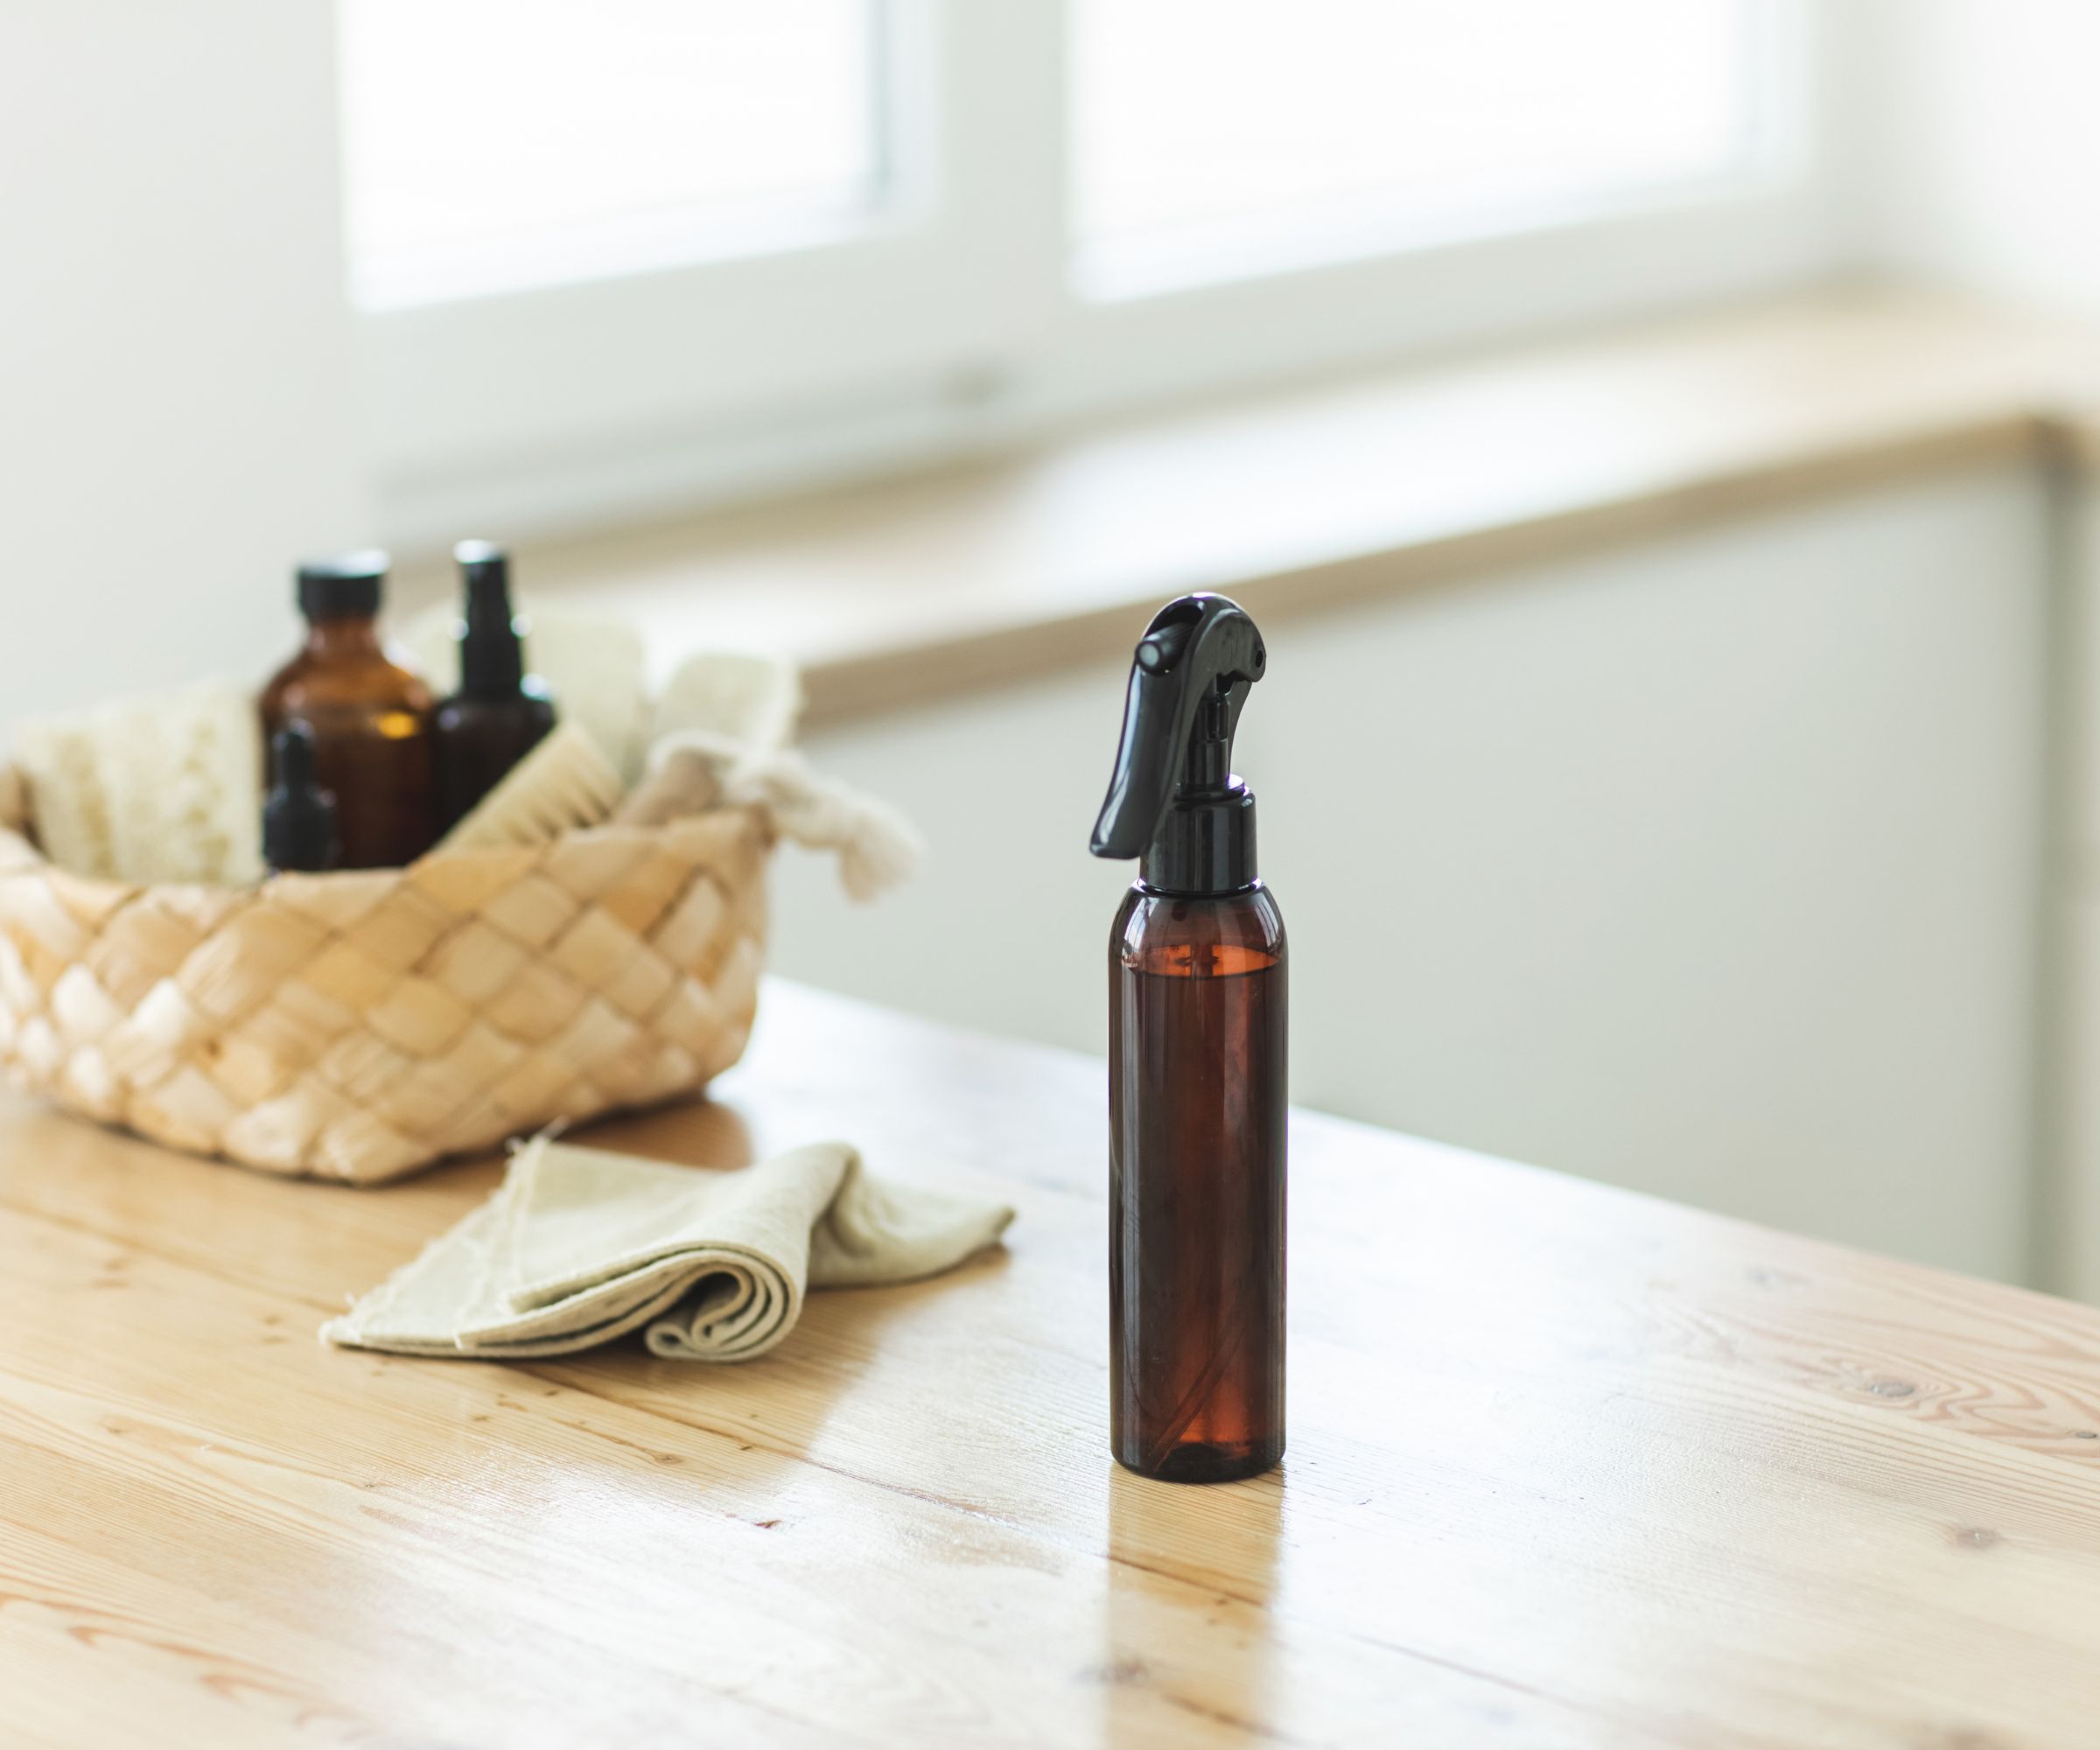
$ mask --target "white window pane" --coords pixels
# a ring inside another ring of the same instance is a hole
[[[1481,227],[1493,219],[1711,178],[1745,167],[1754,146],[1760,9],[1756,0],[1076,0],[1073,125],[1075,226],[1082,248],[1102,262],[1217,259],[1242,272],[1364,247],[1369,238]]]
[[[339,0],[346,237],[354,287],[376,302],[566,278],[774,244],[808,227],[866,211],[878,184],[873,0]]]

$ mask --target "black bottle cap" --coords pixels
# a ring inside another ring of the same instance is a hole
[[[292,721],[276,733],[272,743],[275,784],[266,798],[262,814],[263,860],[271,870],[284,872],[318,872],[334,867],[340,854],[335,798],[315,781],[315,743],[312,731],[304,722]]]
[[[487,541],[472,540],[458,542],[454,556],[460,570],[464,592],[464,622],[460,636],[460,691],[479,697],[509,697],[520,692],[525,674],[522,629],[512,611],[508,585],[508,554]]]
[[[1232,744],[1240,712],[1252,685],[1265,672],[1265,648],[1253,620],[1228,597],[1196,593],[1177,599],[1155,616],[1133,654],[1122,735],[1110,788],[1089,846],[1096,856],[1112,858],[1142,858],[1139,878],[1147,887],[1171,893],[1212,897],[1243,891],[1256,885],[1254,796],[1230,770]]]
[[[310,621],[349,618],[374,618],[379,611],[383,582],[389,566],[388,556],[379,549],[361,551],[302,563],[298,570],[297,598],[300,612]]]

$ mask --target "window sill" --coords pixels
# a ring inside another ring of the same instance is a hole
[[[710,646],[778,650],[802,662],[816,726],[1122,654],[1152,607],[1189,589],[1229,592],[1266,624],[1366,596],[1431,586],[1827,493],[2051,450],[2100,462],[2100,333],[1941,297],[1854,289],[1820,293],[1556,346],[1223,404],[1089,432],[991,461],[631,531],[521,545],[518,568],[531,600],[631,616],[659,652]],[[424,564],[402,579],[411,598],[444,590],[440,567]]]

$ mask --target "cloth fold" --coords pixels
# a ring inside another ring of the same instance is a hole
[[[878,1180],[864,1170],[858,1152],[841,1142],[808,1144],[737,1172],[697,1169],[561,1144],[539,1136],[516,1152],[498,1193],[320,1333],[331,1343],[420,1355],[507,1360],[575,1353],[645,1326],[648,1348],[662,1358],[715,1362],[751,1360],[779,1344],[798,1320],[808,1288],[895,1284],[942,1272],[998,1239],[1015,1213],[1007,1206]]]

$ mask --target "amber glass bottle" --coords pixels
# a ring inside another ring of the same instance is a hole
[[[383,553],[369,552],[304,564],[298,572],[298,600],[309,626],[305,646],[270,682],[259,702],[266,746],[293,719],[309,725],[314,746],[312,780],[335,797],[340,867],[353,869],[403,865],[429,848],[435,836],[430,692],[422,681],[387,653],[376,625],[388,562]]]
[[[1125,897],[1111,942],[1111,1446],[1116,1460],[1137,1473],[1171,1480],[1217,1481],[1263,1472],[1283,1456],[1284,1420],[1286,942],[1281,912],[1263,886],[1221,898],[1186,898],[1151,892],[1141,883]]]
[[[1116,766],[1091,847],[1098,856],[1142,858],[1139,878],[1119,909],[1110,936],[1110,1443],[1116,1460],[1140,1474],[1180,1482],[1223,1481],[1263,1472],[1281,1459],[1284,1445],[1286,1106],[1286,940],[1280,909],[1256,874],[1253,794],[1228,769],[1239,710],[1265,667],[1265,650],[1250,619],[1223,597],[1195,595],[1172,604],[1154,620],[1135,655]]]

